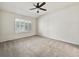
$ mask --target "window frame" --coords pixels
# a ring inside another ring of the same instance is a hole
[[[27,20],[20,18],[15,18],[15,32],[17,33],[30,32],[31,32],[32,28],[32,21],[31,20]],[[17,28],[17,27],[16,23],[17,25],[17,21],[18,23],[19,28]],[[24,24],[22,24],[23,21]],[[29,24],[30,22],[31,26]],[[23,27],[21,26],[24,25]],[[27,30],[26,28],[27,26]],[[26,26],[26,24],[27,24],[27,25]],[[23,28],[24,28],[24,29],[23,30]],[[30,30],[29,31],[29,29],[30,29]]]

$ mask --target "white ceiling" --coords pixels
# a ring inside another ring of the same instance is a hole
[[[45,3],[47,4],[42,7],[43,8],[47,9],[47,11],[42,11],[41,9],[39,13],[36,13],[36,10],[32,10],[32,11],[28,9],[33,8],[34,8],[33,3],[37,3],[35,2],[6,2],[4,3],[0,2],[0,9],[12,12],[16,13],[27,16],[35,17],[39,17],[41,15],[51,12],[53,12],[59,9],[66,7],[70,5],[71,5],[75,4],[71,2],[47,2]],[[40,1],[40,3],[41,3],[41,2]]]

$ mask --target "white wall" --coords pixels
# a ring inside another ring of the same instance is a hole
[[[72,43],[77,44],[79,45],[79,5],[76,5],[66,8],[61,9],[61,10],[54,13],[49,14],[41,17],[38,19],[39,23],[38,22],[39,28],[38,26],[39,30],[38,31],[39,35],[46,36],[46,37],[58,40],[60,40]]]
[[[0,28],[1,26],[1,11],[0,13]],[[0,40],[1,38],[1,27],[0,29]]]
[[[1,31],[0,35],[1,34],[0,36],[3,38],[0,38],[0,42],[4,41],[11,40],[15,39],[29,36],[36,35],[36,19],[34,18],[25,16],[19,15],[16,14],[3,11],[0,11],[0,23],[1,21],[0,25],[1,23],[0,28],[0,33]],[[15,33],[15,31],[14,22],[16,17],[21,18],[28,20],[31,20],[32,22],[32,31],[31,32],[21,33]]]

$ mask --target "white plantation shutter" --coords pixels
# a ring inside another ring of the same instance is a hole
[[[29,20],[19,19],[17,17],[15,20],[15,32],[17,33],[26,32],[30,32],[32,28],[31,29],[32,25],[31,23],[33,23]]]
[[[32,25],[30,20],[28,23],[28,31],[31,31],[32,27],[30,26]]]

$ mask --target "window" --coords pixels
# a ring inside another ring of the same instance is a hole
[[[30,32],[32,28],[31,29],[31,25],[32,25],[30,20],[26,20],[17,18],[15,20],[15,32],[17,33],[26,32]]]

